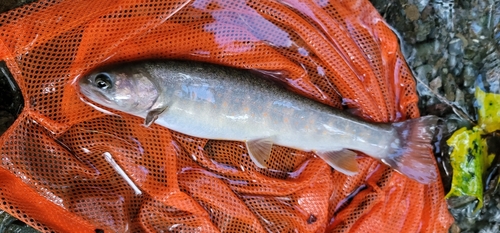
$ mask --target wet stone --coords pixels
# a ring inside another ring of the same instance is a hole
[[[463,91],[458,88],[457,87],[455,94],[455,100],[454,100],[458,105],[463,106],[465,103],[465,95]]]
[[[448,46],[448,53],[451,55],[459,55],[463,53],[463,42],[461,39],[457,38],[456,38],[451,41],[450,42]]]
[[[12,125],[19,113],[21,112],[23,100],[22,95],[18,87],[16,86],[12,76],[6,66],[4,61],[0,61],[0,136]]]
[[[418,67],[415,70],[416,75],[417,73],[417,78],[423,82],[427,85],[428,85],[429,81],[428,81],[431,77],[433,69],[434,68],[430,65],[426,64],[427,65],[422,65]]]
[[[410,4],[406,6],[404,12],[405,10],[406,17],[411,21],[415,21],[419,19],[420,18],[420,14],[419,10],[416,5]]]
[[[491,52],[493,53],[488,54],[484,60],[483,70],[487,70],[498,69],[499,66],[500,68],[500,55],[498,51]]]
[[[422,12],[429,4],[430,0],[415,0],[413,1],[415,5],[418,9],[418,11]]]
[[[30,3],[35,1],[37,0],[1,0],[0,7],[0,12],[4,12],[14,8],[17,7],[21,6],[24,4]]]
[[[385,9],[386,20],[401,33],[404,41],[409,43],[415,50],[408,62],[416,77],[424,83],[418,83],[417,88],[419,95],[419,107],[422,114],[434,114],[444,118],[452,131],[460,128],[464,124],[457,124],[456,118],[468,123],[472,127],[471,122],[449,111],[435,111],[436,106],[448,105],[429,93],[425,86],[425,79],[430,80],[428,84],[435,94],[450,101],[458,108],[463,109],[465,114],[471,119],[477,121],[476,111],[474,104],[475,81],[481,75],[486,79],[500,72],[500,62],[500,2],[496,0],[400,0],[388,0]],[[496,192],[485,192],[485,205],[481,211],[474,213],[477,201],[469,200],[458,206],[451,205],[449,209],[456,221],[448,231],[455,233],[463,232],[472,233],[500,232],[500,187],[495,187]],[[421,16],[416,20],[410,21],[411,5],[416,5]],[[449,156],[442,159],[441,167],[449,166]],[[444,187],[449,187],[451,180],[442,179]],[[426,65],[431,65],[431,72]]]
[[[469,43],[468,42],[467,38],[461,33],[457,33],[456,32],[455,37],[460,39],[462,42],[462,49],[463,49],[468,46]],[[463,51],[460,52],[463,53]]]
[[[446,76],[443,88],[444,88],[446,100],[447,99],[451,101],[455,101],[456,84],[455,81],[454,76],[451,74],[447,74],[447,76]]]
[[[431,15],[433,8],[431,6],[427,5],[421,12],[421,17],[419,17],[423,20],[427,20]]]
[[[417,26],[416,39],[417,42],[422,42],[426,40],[431,33],[432,29],[433,25],[434,26],[432,21],[428,21],[424,22],[421,22],[423,23]]]
[[[469,87],[473,85],[475,81],[476,77],[476,69],[470,65],[466,65],[462,73],[463,80],[464,78],[463,84],[465,87]]]
[[[416,46],[416,56],[421,59],[424,60],[429,60],[433,54],[435,50],[435,46],[434,43],[424,43]]]
[[[10,113],[6,111],[0,111],[0,134],[8,128],[12,123],[15,119],[15,117]]]
[[[442,81],[441,77],[436,77],[436,78],[432,80],[429,84],[429,86],[434,93],[439,93],[439,90],[442,86]]]
[[[430,96],[434,95],[429,91],[429,81],[432,77],[432,75],[433,67],[427,64],[418,67],[415,69],[416,77],[417,81],[418,79],[417,86],[417,90],[420,96]]]
[[[457,59],[456,55],[450,54],[450,55],[448,59],[448,67],[454,68],[455,67],[457,63]]]
[[[452,233],[460,233],[461,231],[459,226],[455,223],[451,226],[451,227],[449,232]]]
[[[469,9],[473,6],[470,5],[472,5],[471,1],[467,0],[461,0],[457,1],[458,7],[460,7],[460,8],[468,10]]]
[[[448,69],[447,71],[446,65],[447,57],[447,53],[444,53],[440,59],[436,61],[434,65],[434,69],[442,71],[441,72],[441,74],[446,73],[447,73]],[[444,69],[445,67],[446,69]]]
[[[472,60],[477,53],[478,53],[478,49],[477,46],[473,45],[469,45],[469,46],[465,48],[464,53],[464,58],[470,60]]]
[[[479,38],[482,33],[483,29],[483,27],[479,22],[476,21],[472,22],[472,23],[470,27],[470,33],[471,33],[473,37],[478,38]]]
[[[464,67],[464,65],[461,59],[455,58],[457,59],[455,67],[453,69],[452,73],[456,78],[460,78],[461,79],[460,83],[458,80],[457,83],[461,84],[463,83],[463,79],[461,75]]]
[[[494,39],[495,42],[496,40],[497,45],[500,45],[500,24],[497,24],[494,30],[494,35],[493,33]]]

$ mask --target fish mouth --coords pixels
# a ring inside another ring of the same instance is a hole
[[[80,88],[80,92],[88,99],[95,103],[100,104],[106,106],[110,105],[112,102],[112,100],[106,95],[100,91],[99,90],[83,88]]]

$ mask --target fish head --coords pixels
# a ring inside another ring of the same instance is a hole
[[[80,92],[89,99],[94,102],[109,108],[129,113],[135,115],[144,115],[158,99],[160,93],[159,86],[151,77],[149,73],[142,69],[134,69],[134,67],[123,67],[121,68],[112,68],[95,72],[88,75],[79,80],[79,84]]]

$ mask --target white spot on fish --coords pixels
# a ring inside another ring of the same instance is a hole
[[[234,120],[244,120],[249,119],[249,115],[247,114],[243,114],[245,115],[238,115],[232,116],[226,115],[227,118]]]

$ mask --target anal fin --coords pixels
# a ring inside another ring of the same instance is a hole
[[[359,170],[358,165],[356,158],[357,153],[347,149],[341,149],[343,150],[336,151],[316,152],[316,154],[324,160],[331,166],[335,169],[344,174],[351,176],[357,174]]]
[[[273,137],[265,137],[267,138],[262,138],[250,140],[246,141],[246,146],[250,156],[251,160],[260,168],[265,168],[267,167],[267,163],[270,156],[273,143]]]

